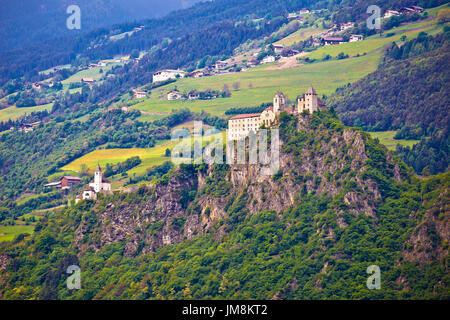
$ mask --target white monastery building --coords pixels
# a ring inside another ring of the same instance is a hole
[[[269,127],[273,124],[282,111],[292,114],[300,114],[304,112],[312,113],[317,111],[321,108],[325,107],[324,103],[320,100],[312,86],[305,92],[297,98],[297,105],[286,106],[286,99],[284,95],[281,91],[277,91],[273,99],[273,107],[266,108],[262,113],[242,114],[231,117],[228,121],[228,140],[239,140],[245,138],[252,130],[255,134],[262,125]]]

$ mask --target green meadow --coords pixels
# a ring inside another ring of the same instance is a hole
[[[0,110],[0,121],[14,120],[26,114],[31,114],[29,113],[34,112],[46,110],[50,111],[52,107],[53,103],[49,103],[51,104],[48,104],[32,107],[17,108],[16,106],[13,106]]]
[[[425,21],[407,25],[391,30],[381,36],[379,35],[374,35],[367,38],[363,41],[353,42],[349,42],[337,45],[323,46],[307,55],[308,58],[313,59],[321,59],[328,54],[332,57],[336,57],[341,52],[350,56],[362,55],[362,54],[371,52],[379,49],[393,42],[399,42],[402,36],[406,36],[410,40],[417,37],[418,34],[423,31],[430,33],[430,31],[437,31],[440,29],[435,27],[435,21]],[[390,33],[394,33],[396,34],[388,37],[385,36]]]
[[[384,131],[380,132],[369,132],[372,138],[376,138],[379,139],[380,143],[384,145],[390,150],[395,150],[397,144],[404,146],[412,147],[415,144],[419,142],[419,140],[412,140],[394,139],[394,137],[396,133],[396,131]]]
[[[84,70],[82,70],[74,74],[68,78],[62,81],[62,85],[67,84],[81,82],[82,77],[83,78],[91,78],[98,81],[99,80],[103,77],[105,73],[111,69],[116,65],[121,65],[124,63],[108,63],[106,66],[102,67],[95,67]],[[104,72],[100,73],[100,71],[101,70]]]
[[[34,225],[15,224],[17,225],[9,226],[1,226],[0,224],[0,242],[7,241],[12,241],[17,235],[25,233],[32,234],[34,229]]]
[[[61,168],[61,170],[67,170],[76,172],[80,171],[82,165],[86,165],[90,172],[93,172],[98,162],[101,167],[105,167],[107,163],[112,164],[116,164],[124,161],[134,156],[139,156],[143,162],[140,166],[151,166],[162,164],[168,158],[164,157],[165,149],[169,146],[165,144],[149,148],[135,148],[123,149],[119,148],[113,149],[106,149],[96,150],[84,156],[77,159]]]
[[[274,43],[280,45],[289,46],[295,43],[296,42],[303,41],[307,39],[312,36],[318,35],[322,32],[326,30],[321,27],[311,26],[309,27],[300,29],[286,37]]]
[[[441,27],[436,25],[436,20],[428,19],[396,28],[387,32],[395,34],[389,37],[377,35],[369,37],[363,41],[322,47],[306,55],[311,59],[321,60],[324,56],[329,55],[334,58],[341,52],[348,54],[351,58],[340,60],[333,59],[326,61],[319,61],[288,69],[273,69],[274,64],[270,64],[256,67],[244,72],[199,78],[192,78],[180,79],[176,82],[153,90],[149,98],[140,101],[132,106],[132,108],[148,112],[170,112],[175,109],[187,108],[194,112],[204,111],[220,116],[229,108],[254,106],[271,101],[275,92],[280,89],[294,102],[297,96],[305,91],[312,84],[320,96],[334,93],[336,88],[356,81],[370,73],[375,71],[382,56],[384,47],[395,41],[399,41],[404,35],[410,40],[423,31],[433,34],[439,31]],[[210,100],[202,100],[188,101],[184,100],[170,101],[166,100],[165,93],[175,88],[181,91],[202,90],[210,89],[221,90],[226,83],[233,94],[228,98],[221,98]],[[320,31],[320,28],[309,27],[301,29],[281,40],[285,44]],[[139,120],[148,121],[157,119],[156,115],[144,115]],[[239,83],[239,90],[233,90],[233,83]],[[433,13],[439,12],[436,8]]]
[[[294,102],[297,96],[305,92],[309,86],[313,85],[319,95],[333,93],[337,87],[353,82],[376,70],[380,56],[377,52],[365,56],[338,61],[329,61],[321,63],[309,64],[289,69],[277,70],[268,70],[260,67],[244,72],[209,77],[181,79],[174,83],[155,89],[149,98],[131,107],[142,111],[153,112],[170,112],[174,109],[188,108],[192,111],[197,112],[204,110],[214,115],[222,115],[228,109],[232,107],[242,107],[255,106],[272,100],[275,92],[280,89]],[[182,100],[170,101],[161,99],[165,93],[177,87],[179,91],[204,90],[209,88],[221,91],[225,83],[229,85],[232,97],[209,100]],[[234,90],[232,84],[239,81],[240,86],[239,90]]]

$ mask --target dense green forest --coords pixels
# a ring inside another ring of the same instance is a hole
[[[432,37],[422,32],[415,40],[407,41],[401,46],[394,43],[387,52],[384,61],[377,71],[345,88],[339,88],[334,96],[329,98],[329,104],[334,106],[345,124],[360,127],[369,131],[399,130],[395,138],[406,139],[423,139],[420,143],[410,150],[400,147],[399,153],[408,165],[413,166],[417,173],[421,173],[426,166],[429,173],[444,172],[448,170],[450,158],[449,141],[449,132],[450,116],[448,110],[450,104],[449,77],[448,71],[450,67],[450,27],[445,27],[444,32]]]
[[[212,2],[203,2],[187,9],[173,12],[162,18],[141,21],[139,24],[127,23],[113,27],[122,32],[129,31],[139,25],[144,25],[145,29],[133,35],[116,41],[108,41],[111,34],[111,28],[100,28],[75,37],[61,37],[57,39],[50,39],[30,46],[15,50],[0,52],[0,86],[11,79],[24,76],[29,79],[38,76],[38,72],[56,66],[70,63],[76,65],[80,62],[78,55],[91,59],[100,59],[109,58],[118,54],[129,54],[135,49],[140,50],[149,50],[154,46],[162,43],[164,39],[175,39],[186,36],[194,30],[198,32],[226,22],[235,22],[251,14],[253,19],[267,16],[268,20],[272,17],[283,16],[290,12],[314,4],[312,0],[295,1],[291,0],[270,0],[270,4],[262,0],[219,0]],[[217,43],[213,44],[208,41],[202,45],[211,44],[217,47]],[[96,47],[92,47],[91,43],[96,43]],[[166,59],[174,58],[171,54]]]
[[[184,8],[200,0],[153,0],[149,1],[133,0],[124,1],[120,0],[111,0],[106,3],[100,0],[79,0],[74,3],[60,0],[47,0],[43,3],[32,0],[3,0],[0,15],[0,51],[7,51],[33,43],[58,37],[78,35],[85,32],[104,27],[110,27],[114,24],[123,23],[156,17],[166,14],[171,11]],[[75,4],[80,7],[81,15],[81,29],[67,29],[66,20],[70,15],[65,11],[70,4]]]
[[[234,198],[227,207],[226,216],[208,233],[180,243],[162,247],[151,253],[137,253],[132,257],[125,255],[125,242],[118,241],[104,246],[97,252],[85,245],[99,242],[98,228],[106,221],[99,220],[99,214],[107,208],[133,206],[139,208],[156,196],[153,188],[141,188],[135,193],[126,194],[120,193],[100,198],[97,203],[86,201],[47,216],[39,222],[31,238],[21,235],[12,242],[0,244],[0,256],[9,261],[1,273],[0,295],[4,299],[169,299],[349,299],[449,299],[450,278],[445,268],[448,263],[448,253],[442,261],[437,252],[448,250],[448,246],[436,230],[447,223],[448,189],[450,185],[450,175],[446,174],[423,180],[416,179],[400,162],[402,179],[397,181],[393,169],[386,165],[387,150],[364,133],[363,137],[368,156],[364,179],[374,179],[381,189],[381,197],[375,206],[375,215],[353,214],[348,209],[342,195],[358,187],[349,180],[337,196],[305,191],[301,200],[288,209],[278,213],[268,210],[251,215],[246,203],[251,202],[245,192]],[[329,137],[312,137],[300,131],[296,133],[295,121],[287,115],[280,120],[281,137],[286,143],[283,150],[294,155],[319,139],[328,139],[345,129],[330,112],[312,116],[313,129],[331,133]],[[217,166],[198,193],[188,197],[188,212],[195,213],[197,200],[204,195],[227,195],[229,186],[225,183],[216,184],[228,170],[228,165]],[[66,287],[66,268],[74,263],[82,269],[82,289],[69,291]],[[373,263],[379,265],[382,271],[382,286],[380,290],[368,290],[365,285],[367,277],[366,268]],[[184,164],[178,171],[172,171],[161,178],[159,184],[167,184],[174,175],[189,179],[205,169]],[[411,239],[422,226],[426,226],[419,249]],[[149,225],[149,229],[141,232],[158,233],[161,228],[159,221]],[[81,241],[75,234],[81,224],[89,230]],[[173,219],[172,228],[184,228],[185,219]],[[425,262],[419,258],[424,255],[430,257]]]

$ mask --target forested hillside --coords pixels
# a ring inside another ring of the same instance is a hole
[[[129,22],[161,16],[173,10],[182,9],[200,0],[129,0],[125,1],[117,0],[108,1],[96,0],[79,0],[75,2],[64,0],[48,0],[44,1],[26,0],[3,0],[0,15],[0,51],[7,51],[33,43],[64,36],[75,36],[92,30],[114,25],[115,24]],[[82,26],[80,30],[69,30],[66,26],[66,19],[70,16],[66,12],[67,7],[73,4],[80,6]]]
[[[87,201],[47,216],[38,224],[33,237],[18,236],[13,242],[0,244],[0,298],[7,299],[209,299],[215,298],[232,299],[414,299],[449,299],[448,256],[448,202],[450,181],[448,174],[421,181],[415,178],[408,169],[365,133],[342,126],[332,113],[322,112],[296,118],[283,114],[280,120],[280,136],[283,142],[280,174],[263,178],[247,165],[181,166],[163,177],[152,187],[142,187],[135,193],[102,196],[97,202]],[[67,265],[78,264],[82,271],[82,290],[68,290],[65,285]],[[366,285],[366,268],[373,264],[379,265],[382,271],[382,285],[380,290],[367,290]]]
[[[396,43],[387,51],[384,63],[375,72],[346,88],[340,89],[334,96],[329,98],[329,103],[334,106],[345,124],[364,128],[366,130],[382,131],[387,130],[399,130],[396,137],[402,139],[424,139],[419,145],[414,146],[411,153],[401,147],[402,158],[420,174],[426,166],[431,173],[443,172],[447,170],[449,165],[449,132],[450,116],[448,109],[450,102],[450,90],[448,86],[450,63],[450,28],[446,27],[444,32],[433,37],[422,32],[417,39],[405,43],[400,46]]]
[[[249,15],[253,18],[266,17],[269,21],[271,17],[284,16],[289,12],[294,11],[306,6],[310,6],[315,2],[311,0],[296,1],[292,0],[270,0],[269,2],[261,0],[219,0],[211,2],[204,2],[187,9],[171,13],[163,18],[147,20],[134,23],[130,22],[110,28],[97,29],[91,32],[74,37],[61,37],[56,40],[49,40],[24,48],[0,53],[0,85],[9,79],[25,75],[30,76],[37,75],[38,72],[60,64],[76,63],[77,55],[85,56],[94,59],[100,59],[109,58],[117,54],[130,54],[133,49],[142,50],[148,50],[159,44],[165,39],[175,39],[185,36],[193,31],[199,32],[204,29],[228,21],[238,21]],[[144,25],[145,29],[130,36],[113,41],[108,40],[112,30],[118,30],[122,32],[131,31],[134,26]]]

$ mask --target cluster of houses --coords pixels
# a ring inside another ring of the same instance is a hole
[[[341,44],[345,42],[344,38],[338,35],[354,27],[355,22],[348,22],[346,23],[333,25],[330,29],[323,33],[321,35],[320,41],[316,41],[312,44],[316,46],[323,45],[332,45]],[[382,18],[389,18],[393,16],[398,16],[404,14],[410,14],[421,13],[425,10],[423,8],[416,6],[410,7],[405,7],[400,10],[401,11],[387,10]],[[364,39],[363,35],[353,34],[349,38],[349,42],[361,41]]]
[[[181,93],[177,90],[175,89],[168,92],[167,93],[167,100],[179,100],[183,99],[188,100],[197,100],[199,99],[206,100],[219,98],[218,97],[220,93],[218,91],[212,90],[201,91],[193,90],[188,93]]]
[[[277,91],[273,99],[273,106],[266,108],[262,113],[242,114],[231,117],[228,121],[228,140],[238,140],[243,139],[248,136],[250,132],[257,133],[261,126],[270,127],[276,120],[282,111],[295,115],[302,114],[303,112],[307,112],[311,114],[325,107],[325,105],[320,99],[312,86],[305,92],[297,97],[297,104],[288,105],[286,97],[281,91]]]
[[[132,98],[135,99],[145,98],[147,96],[147,92],[143,91],[136,90],[132,90]]]
[[[38,122],[28,123],[22,123],[18,129],[19,132],[29,132],[33,131],[33,129],[41,124],[41,121],[36,121]],[[14,130],[14,127],[11,127],[10,130]]]
[[[76,197],[75,201],[76,203],[84,199],[90,199],[94,200],[97,199],[97,194],[101,192],[102,193],[111,194],[111,184],[108,180],[104,178],[101,169],[101,168],[98,164],[94,173],[94,180],[89,183],[89,186],[84,189],[81,194]],[[79,177],[71,176],[62,176],[59,181],[49,183],[44,185],[45,188],[55,188],[63,190],[69,190],[74,186],[81,183],[81,179]]]
[[[50,82],[36,82],[32,84],[32,88],[36,90],[39,90],[53,87],[54,86],[54,82],[52,81],[48,81]]]
[[[394,16],[399,16],[403,14],[411,15],[412,14],[418,13],[418,14],[423,12],[425,10],[421,7],[417,6],[412,6],[410,7],[404,7],[398,11],[392,10],[387,10],[383,16],[384,19],[390,18]]]

